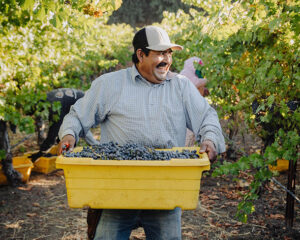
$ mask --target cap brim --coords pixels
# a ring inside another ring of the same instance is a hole
[[[164,51],[171,48],[173,50],[183,50],[183,47],[181,45],[173,44],[158,44],[160,45],[149,46],[145,48],[156,51]]]

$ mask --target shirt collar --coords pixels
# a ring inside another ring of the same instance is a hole
[[[154,84],[150,82],[143,78],[139,72],[138,71],[135,65],[134,66],[133,64],[131,73],[132,81],[136,82],[134,81],[139,80],[145,81],[148,84],[152,86],[157,86],[162,85],[166,83],[166,81],[170,81],[174,75],[174,74],[169,71],[167,75],[166,80],[159,84]]]

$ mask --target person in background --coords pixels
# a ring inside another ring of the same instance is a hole
[[[171,43],[168,34],[161,28],[154,26],[147,26],[136,33],[133,39],[134,52],[132,56],[133,66],[128,68],[102,75],[94,81],[84,97],[79,100],[71,107],[70,111],[65,117],[59,132],[60,141],[58,152],[66,145],[71,151],[81,135],[85,135],[90,128],[99,124],[101,128],[101,134],[100,143],[116,142],[121,145],[131,142],[157,148],[183,147],[185,143],[186,129],[187,127],[195,133],[200,142],[200,152],[206,152],[210,160],[215,161],[217,154],[225,151],[225,144],[217,113],[199,93],[193,84],[184,76],[171,74],[169,70],[172,64],[172,55],[174,50],[183,50],[182,46]],[[177,207],[172,210],[103,209],[96,230],[94,240],[104,239],[115,240],[129,239],[132,230],[137,226],[143,226],[147,239],[163,240],[181,240],[181,208]]]
[[[207,88],[205,87],[207,82],[207,79],[203,78],[202,74],[200,70],[197,69],[196,70],[194,65],[195,63],[200,65],[203,66],[203,62],[199,57],[195,57],[195,56],[188,59],[184,62],[184,67],[180,73],[181,74],[187,77],[196,87],[199,91],[202,96],[204,97],[210,94]]]
[[[49,116],[48,120],[50,125],[48,130],[46,139],[43,139],[42,135],[43,129],[43,123],[41,118],[35,118],[36,125],[36,129],[38,133],[38,142],[40,146],[40,150],[38,152],[31,155],[28,157],[34,162],[41,156],[47,155],[46,151],[55,144],[58,136],[58,132],[61,124],[65,115],[69,112],[70,108],[76,101],[84,96],[84,92],[80,90],[68,88],[59,88],[51,91],[47,93],[47,101],[51,103],[49,109]],[[12,161],[13,157],[12,148],[9,137],[8,132],[8,124],[12,132],[16,133],[17,126],[9,122],[4,121],[0,119],[0,148],[3,152],[3,156],[0,160],[0,165],[2,165],[2,169],[8,181],[12,186],[16,186],[21,183],[22,176],[19,172],[14,169]],[[84,138],[84,140],[90,145],[100,144],[94,137],[90,130]],[[54,115],[59,113],[53,111],[53,102],[61,102],[61,107],[59,117],[56,121]],[[33,110],[29,113],[33,114]]]
[[[46,138],[43,140],[44,125],[41,118],[37,118],[36,122],[38,137],[38,141],[40,145],[40,149],[38,152],[31,155],[28,157],[34,162],[40,157],[44,155],[46,150],[47,150],[51,147],[57,143],[59,129],[62,123],[64,118],[68,113],[70,111],[70,107],[78,100],[84,96],[84,92],[80,90],[71,88],[60,88],[51,91],[47,93],[47,101],[50,102],[49,115],[48,122],[49,120],[49,127]],[[90,130],[83,139],[90,145],[95,145],[100,143],[94,138]],[[59,113],[54,111],[52,105],[56,102],[60,102],[61,106],[59,116],[57,120],[55,119],[55,115]]]
[[[12,150],[8,133],[8,124],[10,125],[12,131],[14,132],[16,129],[15,125],[12,125],[8,123],[6,121],[0,120],[0,154],[1,152],[0,158],[0,162],[2,170],[7,179],[8,183],[13,186],[16,186],[21,183],[22,179],[22,175],[18,171],[14,169],[12,160],[13,158]]]
[[[194,64],[198,64],[202,66],[203,65],[203,61],[198,57],[195,56],[188,59],[184,62],[184,67],[180,73],[181,74],[187,77],[195,86],[203,97],[209,95],[209,90],[205,87],[207,82],[207,79],[203,78],[202,74],[200,70],[196,70]],[[196,141],[194,133],[188,129],[187,128],[186,141],[185,146],[190,147],[195,145]]]

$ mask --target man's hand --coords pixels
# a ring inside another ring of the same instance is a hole
[[[202,153],[206,152],[210,161],[212,161],[212,162],[216,160],[217,154],[215,147],[213,142],[209,140],[204,140],[200,145],[200,151],[198,152]]]
[[[57,155],[60,155],[64,149],[65,150],[72,151],[75,145],[76,140],[74,136],[69,134],[67,135],[65,135],[60,142],[58,146],[57,153]]]

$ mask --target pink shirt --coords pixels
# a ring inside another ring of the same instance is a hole
[[[201,65],[203,65],[203,61],[200,58],[196,57],[191,57],[184,62],[184,67],[182,71],[179,73],[187,77],[197,88],[202,87],[204,87],[207,81],[207,79],[203,78],[197,78],[199,77],[195,74],[196,68],[195,70],[194,63],[196,62]],[[195,136],[193,132],[188,129],[187,130],[185,146],[189,147],[195,145]]]
[[[203,78],[198,78],[198,77],[195,73],[196,70],[194,66],[194,62],[196,62],[200,64],[201,65],[203,65],[203,63],[201,59],[197,57],[192,57],[188,59],[184,62],[184,67],[182,71],[179,73],[187,77],[197,88],[201,86],[205,86],[207,79]]]

